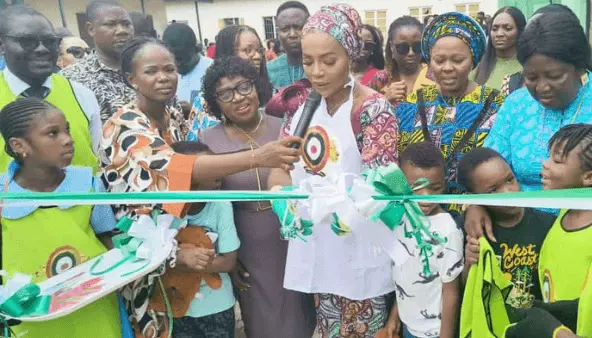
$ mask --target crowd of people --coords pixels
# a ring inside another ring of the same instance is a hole
[[[529,19],[516,7],[501,7],[491,18],[480,12],[476,20],[456,11],[427,17],[424,23],[408,15],[393,20],[385,37],[375,26],[364,25],[357,10],[346,4],[326,5],[313,14],[299,1],[286,1],[277,10],[278,40],[262,42],[255,29],[241,24],[220,29],[214,41],[201,43],[188,25],[174,22],[167,26],[160,39],[141,13],[131,13],[115,0],[92,0],[86,10],[87,28],[93,47],[64,29],[56,29],[44,14],[28,6],[14,5],[0,11],[0,110],[0,189],[4,192],[156,192],[202,190],[286,191],[319,176],[328,180],[397,165],[415,194],[488,194],[592,187],[592,56],[588,39],[576,15],[566,6],[555,4],[542,7]],[[310,338],[315,332],[322,338],[408,338],[490,336],[521,337],[592,337],[592,211],[517,207],[418,203],[429,231],[446,240],[436,245],[414,237],[412,222],[406,217],[393,231],[393,239],[402,245],[399,263],[358,231],[380,222],[362,217],[353,207],[312,224],[304,239],[281,237],[288,219],[306,220],[312,212],[306,205],[288,201],[223,202],[61,207],[7,206],[0,209],[3,271],[29,274],[38,283],[112,249],[117,220],[160,212],[187,219],[192,240],[210,243],[205,247],[179,245],[176,268],[161,269],[64,318],[45,322],[11,322],[13,334],[28,337],[169,337],[222,338],[235,336],[235,302],[239,304],[248,338]],[[181,314],[160,310],[156,281],[174,271],[199,272],[218,280],[215,284],[199,281],[199,294],[188,297],[178,290],[164,290]],[[322,97],[304,138],[294,136],[308,94],[314,91]],[[475,285],[501,286],[502,304],[489,304],[493,297]],[[502,276],[478,276],[492,260]],[[501,334],[494,321],[507,318]]]

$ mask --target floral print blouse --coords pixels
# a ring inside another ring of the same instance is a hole
[[[398,128],[397,119],[395,115],[395,109],[383,95],[376,92],[366,97],[365,97],[359,107],[353,112],[351,117],[352,127],[365,169],[393,163],[397,163],[398,157],[397,146]],[[286,116],[281,132],[281,136],[285,136],[290,135],[291,116]],[[354,97],[354,107],[356,107],[356,102]]]
[[[139,110],[137,106],[133,103],[120,108],[104,125],[101,143],[100,157],[101,165],[100,177],[103,182],[110,192],[139,192],[150,191],[155,192],[189,190],[191,183],[191,176],[196,155],[184,155],[175,153],[170,145],[176,142],[185,140],[189,129],[180,110],[167,106],[166,111],[168,122],[168,130],[159,130],[149,117]],[[138,214],[149,214],[155,206],[151,205],[139,205],[129,206],[120,205],[115,206],[116,218]],[[170,214],[177,216],[181,216],[184,205],[180,204],[164,204],[163,209]]]

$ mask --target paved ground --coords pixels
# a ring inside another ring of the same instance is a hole
[[[241,318],[240,308],[238,304],[238,302],[235,307],[235,311],[236,325],[235,338],[247,338],[244,332],[244,325]],[[317,335],[316,331],[312,338],[318,338],[318,333]]]

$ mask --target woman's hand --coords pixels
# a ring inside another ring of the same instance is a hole
[[[293,164],[299,160],[299,155],[300,151],[299,148],[294,149],[290,147],[293,143],[302,144],[303,140],[299,137],[295,136],[289,136],[279,140],[265,144],[259,148],[253,150],[254,167],[280,168],[288,171],[294,168]]]
[[[239,289],[239,291],[246,291],[250,286],[247,280],[250,275],[246,270],[240,261],[237,261],[235,268],[230,272],[231,281],[235,288]]]
[[[186,269],[192,271],[203,272],[207,270],[210,266],[215,257],[215,251],[211,249],[190,247],[192,248],[183,248],[183,245],[181,245],[181,249],[177,253],[177,264]]]
[[[401,102],[405,101],[407,94],[407,86],[405,82],[403,81],[398,81],[400,82],[395,82],[390,84],[387,88],[385,92],[385,95],[387,99],[391,102]]]
[[[465,227],[466,231],[469,236],[477,239],[484,236],[486,234],[488,239],[493,242],[497,242],[493,234],[493,231],[491,219],[484,207],[476,205],[471,205],[467,210],[465,214]]]

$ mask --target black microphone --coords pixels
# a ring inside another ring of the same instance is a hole
[[[304,137],[309,126],[311,122],[313,116],[320,103],[321,99],[321,95],[316,92],[317,91],[312,90],[309,94],[304,104],[304,107],[299,121],[296,127],[293,135],[302,138]],[[296,149],[300,147],[300,143],[293,143],[290,148]]]

